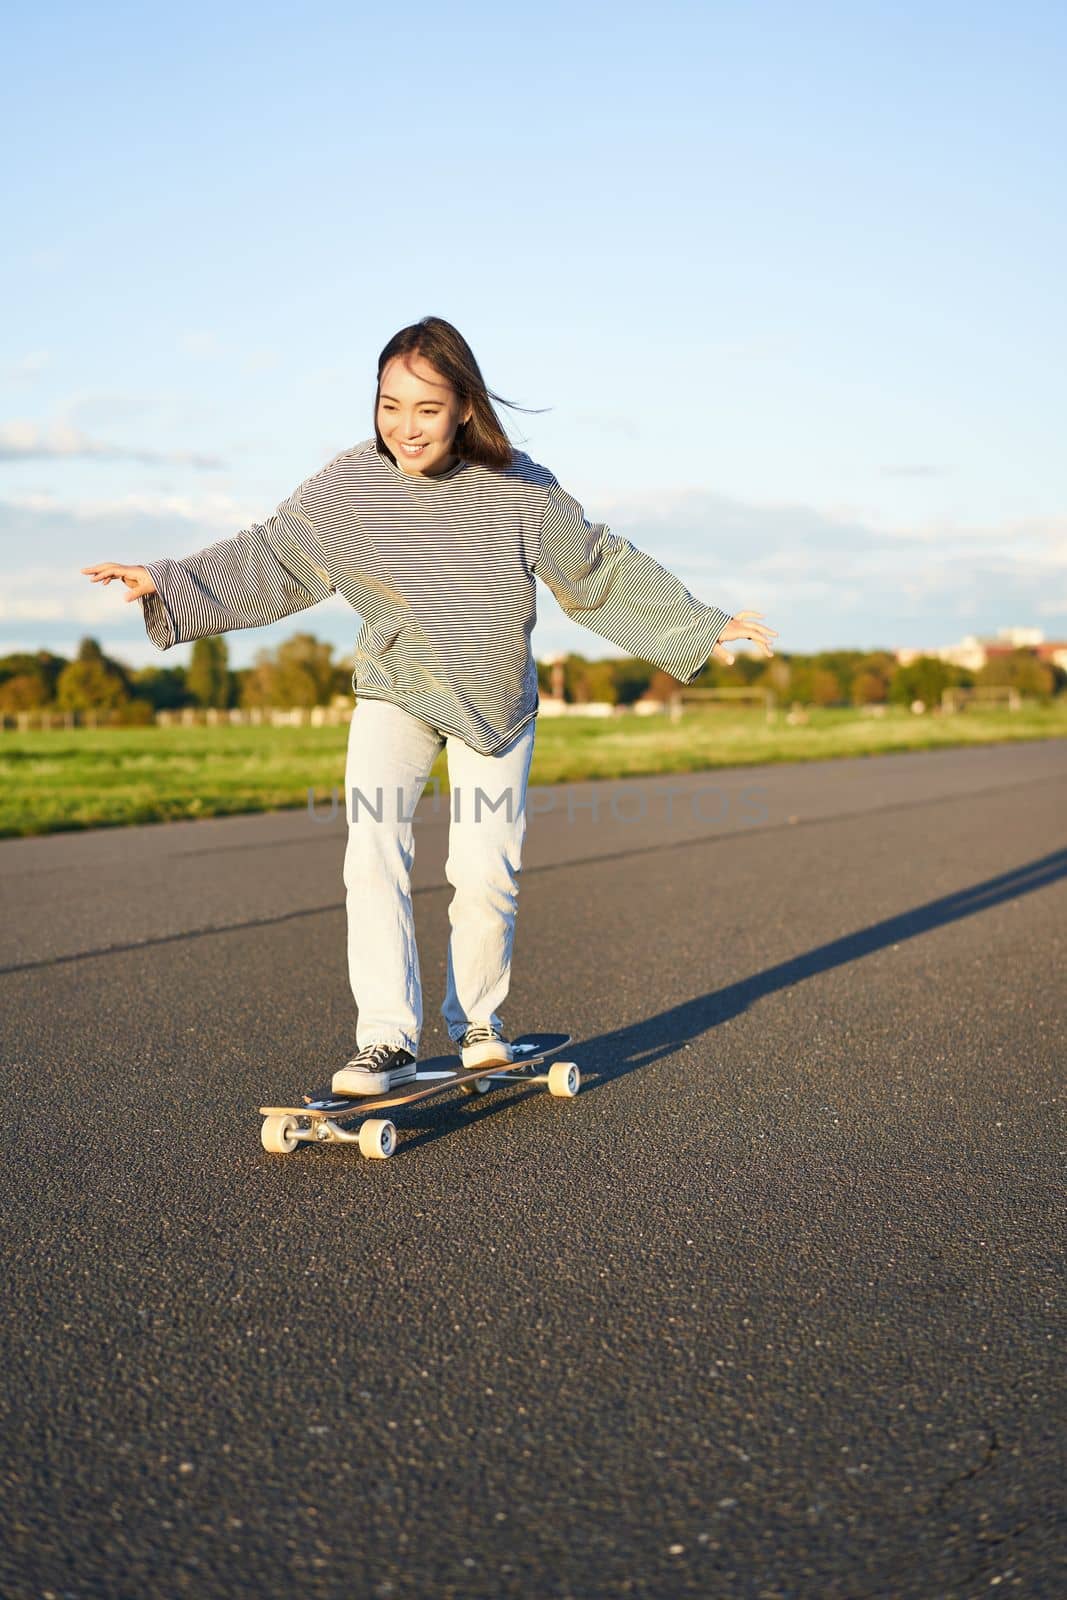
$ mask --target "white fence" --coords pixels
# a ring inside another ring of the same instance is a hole
[[[146,723],[128,722],[113,713],[87,711],[49,712],[31,711],[3,714],[0,718],[0,730],[24,732],[34,730],[60,730],[131,727],[153,725],[166,727],[239,726],[274,726],[313,727],[345,725],[350,721],[354,700],[348,700],[344,704],[306,708],[184,708],[180,710],[160,710],[151,715]]]
[[[25,732],[40,729],[65,730],[71,729],[153,725],[168,727],[240,726],[313,727],[347,725],[355,702],[353,697],[331,705],[308,708],[190,708],[157,711],[148,718],[147,724],[126,722],[110,712],[52,712],[30,711],[0,715],[0,730]],[[664,713],[668,708],[666,703],[639,701],[631,705],[613,705],[605,702],[565,703],[541,694],[540,713],[544,716],[577,716],[608,717],[631,714]]]
[[[57,712],[29,711],[0,715],[0,731],[64,730],[146,726],[177,727],[256,726],[291,727],[315,727],[348,725],[355,700],[346,698],[331,705],[308,708],[189,708],[155,711],[143,722],[128,722],[116,713],[100,711]],[[540,695],[540,716],[595,717],[603,718],[667,714],[673,721],[681,717],[684,706],[712,701],[745,702],[764,707],[768,722],[775,719],[775,697],[772,692],[746,688],[728,688],[705,690],[685,690],[665,701],[641,700],[620,706],[605,702],[567,703],[545,694]]]

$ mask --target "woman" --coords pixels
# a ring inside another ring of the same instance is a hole
[[[415,1078],[423,1002],[410,892],[414,809],[440,748],[447,749],[452,806],[446,875],[453,888],[444,1019],[467,1067],[512,1059],[498,1011],[508,994],[527,788],[538,704],[537,674],[529,643],[536,611],[535,574],[547,584],[567,613],[616,644],[687,682],[698,675],[711,655],[730,663],[725,642],[748,637],[771,657],[770,630],[750,611],[733,615],[700,603],[658,562],[586,516],[549,471],[509,444],[472,351],[452,324],[431,316],[398,332],[380,353],[374,437],[344,452],[304,483],[264,522],[183,560],[161,560],[137,567],[105,562],[81,570],[98,583],[120,579],[142,607],[148,635],[162,650],[194,639],[278,621],[339,591],[361,615],[353,681],[357,699],[349,734],[345,784],[348,832],[345,866],[350,980],[357,1007],[357,1053],[331,1080],[338,1094],[380,1094]]]

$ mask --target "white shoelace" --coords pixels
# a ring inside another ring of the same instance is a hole
[[[469,1029],[464,1041],[466,1045],[500,1039],[500,1034],[490,1026],[478,1025]]]
[[[366,1047],[347,1063],[348,1066],[363,1067],[361,1066],[377,1067],[381,1061],[399,1047],[385,1042]]]

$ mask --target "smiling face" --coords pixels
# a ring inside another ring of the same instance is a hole
[[[382,438],[402,471],[411,475],[437,475],[451,469],[458,459],[452,448],[457,428],[472,417],[472,407],[461,400],[452,386],[420,355],[393,358],[382,373],[377,411],[377,425]]]

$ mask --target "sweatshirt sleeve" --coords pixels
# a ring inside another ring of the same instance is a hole
[[[600,523],[590,524],[578,502],[554,482],[542,515],[534,569],[569,616],[639,658],[660,667],[682,682],[692,681],[702,670],[731,614],[697,601],[680,581],[654,559]]]
[[[180,560],[163,559],[146,564],[157,591],[141,600],[147,635],[161,649],[207,636],[267,625],[322,601],[335,592],[318,536],[303,504],[301,486],[265,521]]]

